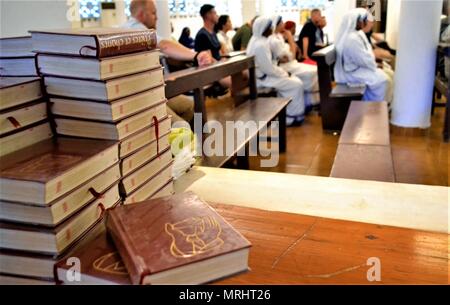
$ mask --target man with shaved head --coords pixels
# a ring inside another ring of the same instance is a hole
[[[127,28],[146,29],[156,29],[157,19],[157,8],[154,0],[132,0],[130,7],[131,16],[129,21],[123,26]],[[196,52],[183,46],[179,43],[172,40],[166,40],[158,37],[158,44],[157,46],[164,55],[171,58],[182,61],[193,61],[200,66],[205,66],[210,64],[213,62],[211,53],[207,51],[203,52]],[[169,112],[172,116],[173,122],[181,121],[183,120],[189,122],[193,119],[194,111],[193,100],[185,96],[180,96],[168,101]]]

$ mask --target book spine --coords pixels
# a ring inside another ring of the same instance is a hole
[[[140,258],[134,249],[132,242],[128,238],[121,222],[119,216],[116,215],[114,210],[112,210],[107,213],[106,220],[106,225],[107,229],[120,255],[129,274],[131,280],[134,285],[138,285],[142,284],[142,278],[144,274],[146,275],[151,272],[146,271],[146,267],[144,262]]]
[[[148,51],[155,49],[157,46],[157,36],[156,31],[149,30],[147,31],[141,31],[133,33],[122,34],[100,35],[96,36],[97,40],[97,45],[98,49],[97,52],[98,58],[101,58],[137,52]]]

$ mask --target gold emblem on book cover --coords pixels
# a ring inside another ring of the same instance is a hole
[[[128,273],[120,257],[118,252],[114,252],[110,253],[100,257],[93,262],[93,266],[95,270],[109,274],[124,275],[128,275]]]
[[[192,258],[216,249],[222,246],[224,242],[221,238],[222,228],[219,222],[213,217],[192,217],[174,224],[167,223],[165,226],[166,233],[173,239],[170,247],[170,251],[173,256],[179,258]]]

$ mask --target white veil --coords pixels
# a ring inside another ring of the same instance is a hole
[[[263,16],[257,18],[254,22],[253,27],[253,33],[252,37],[249,42],[247,49],[247,54],[250,55],[255,55],[255,42],[260,39],[263,38],[263,34],[272,23],[271,19]]]
[[[357,21],[359,16],[368,16],[369,12],[363,8],[357,8],[348,12],[343,16],[342,21],[336,36],[335,45],[336,51],[341,54],[347,38],[351,33],[356,32]]]

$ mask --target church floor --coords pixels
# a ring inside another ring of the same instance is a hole
[[[391,133],[391,144],[397,183],[402,183],[449,186],[449,144],[442,141],[442,133],[445,108],[437,108],[432,120],[432,127],[422,136],[412,136],[400,135]],[[251,170],[271,171],[314,176],[329,176],[331,171],[338,144],[339,137],[331,134],[323,134],[321,126],[321,117],[316,113],[312,113],[307,118],[304,124],[300,127],[288,128],[287,135],[287,152],[280,155],[280,161],[277,167],[271,168],[260,168],[260,158],[251,158],[250,165]]]

